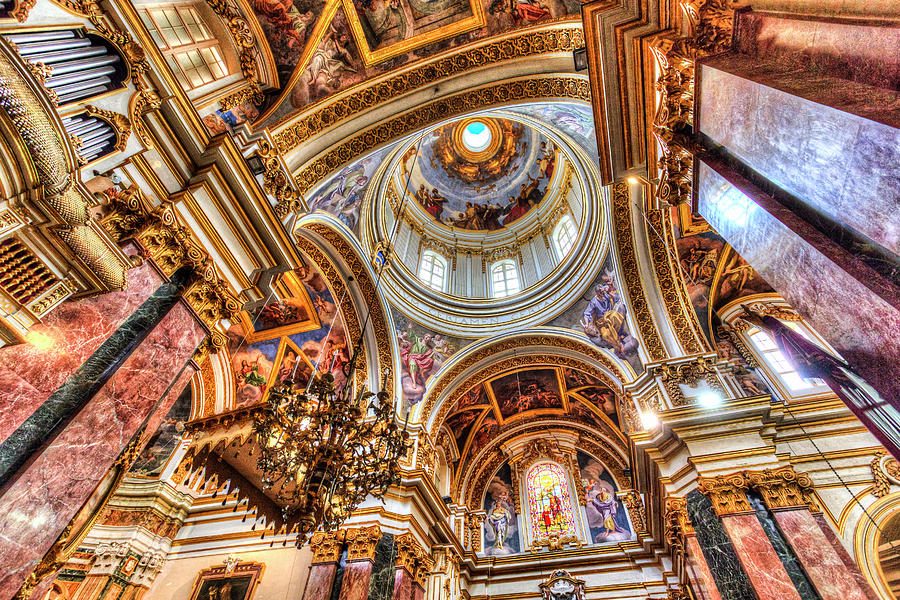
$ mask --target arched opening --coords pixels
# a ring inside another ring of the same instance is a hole
[[[521,285],[517,269],[515,263],[510,259],[495,262],[491,267],[491,294],[493,298],[504,298],[515,294],[521,291]]]

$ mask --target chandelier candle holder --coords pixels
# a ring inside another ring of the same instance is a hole
[[[364,389],[354,397],[347,386],[337,393],[332,374],[326,373],[315,378],[307,388],[288,381],[270,390],[265,405],[254,413],[254,430],[258,447],[257,468],[260,475],[262,491],[280,507],[284,521],[297,524],[299,545],[303,543],[318,529],[335,530],[368,495],[381,499],[390,487],[399,481],[399,461],[407,453],[408,437],[405,426],[398,425],[391,396],[383,391],[376,394]]]

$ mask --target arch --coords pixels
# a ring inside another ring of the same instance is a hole
[[[875,501],[865,508],[865,515],[857,515],[858,521],[853,534],[853,543],[856,562],[865,575],[872,587],[878,592],[881,597],[888,598],[893,596],[879,560],[879,547],[883,526],[894,518],[900,518],[900,492],[894,492]]]
[[[411,421],[422,421],[431,435],[435,435],[454,403],[470,388],[501,369],[538,364],[549,364],[584,368],[618,393],[622,392],[623,383],[632,379],[629,367],[587,341],[575,336],[571,332],[548,328],[538,328],[515,335],[490,338],[472,346],[469,350],[454,357],[435,378],[427,391],[416,415],[411,416]]]

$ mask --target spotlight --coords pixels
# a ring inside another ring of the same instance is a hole
[[[705,391],[698,398],[698,403],[702,406],[708,408],[713,408],[718,406],[722,403],[723,399],[719,393],[712,391]]]
[[[651,412],[641,413],[640,418],[644,429],[651,429],[657,426],[658,422],[658,418],[655,414]]]
[[[627,178],[627,182],[632,185],[639,183],[639,179],[635,177],[632,176]]]
[[[588,69],[588,65],[587,52],[585,47],[573,49],[574,68],[576,72],[581,71]]]

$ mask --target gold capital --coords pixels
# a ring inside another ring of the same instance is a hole
[[[367,527],[346,529],[345,537],[348,548],[347,560],[374,560],[377,545],[381,537],[381,531],[379,525],[374,525]]]

